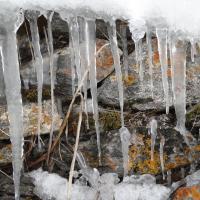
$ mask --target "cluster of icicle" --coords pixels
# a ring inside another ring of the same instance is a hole
[[[51,24],[53,13],[52,11],[45,12],[33,11],[21,12],[13,12],[8,16],[1,15],[0,36],[1,53],[3,68],[3,74],[5,83],[8,112],[10,127],[10,136],[12,144],[13,162],[13,174],[15,186],[15,200],[19,199],[20,176],[22,167],[23,145],[23,112],[21,90],[21,86],[16,36],[16,32],[24,20],[24,16],[29,22],[30,26],[34,60],[34,65],[37,76],[38,88],[38,105],[39,109],[38,116],[38,142],[40,147],[40,125],[42,110],[43,65],[43,60],[40,49],[39,36],[37,24],[38,17],[42,14],[47,18],[48,26],[48,45],[50,56],[51,90],[52,110],[52,119],[54,115],[54,85],[53,54],[53,40],[51,28]],[[162,73],[162,78],[166,107],[166,113],[169,113],[169,83],[167,74],[168,68],[168,58],[167,53],[169,47],[171,65],[173,98],[177,119],[177,128],[184,137],[186,133],[185,125],[186,89],[185,79],[186,75],[186,53],[185,42],[178,33],[168,30],[167,26],[165,27],[160,26],[156,27],[149,26],[148,23],[138,20],[130,20],[130,30],[132,33],[132,37],[135,43],[136,59],[139,67],[138,71],[141,83],[143,81],[144,71],[142,60],[142,40],[146,32],[146,37],[148,46],[149,66],[149,73],[151,78],[152,98],[153,96],[153,86],[152,75],[153,73],[152,46],[151,42],[152,34],[156,34],[158,41],[158,47]],[[96,63],[96,26],[95,22],[96,18],[86,12],[81,15],[72,14],[62,11],[59,15],[69,24],[71,55],[72,63],[71,67],[72,75],[72,90],[74,94],[76,89],[74,82],[77,77],[79,85],[83,81],[82,90],[85,102],[84,110],[87,114],[87,77],[90,81],[90,85],[92,97],[93,109],[93,113],[96,129],[99,161],[101,164],[100,132],[99,127],[99,120],[97,96]],[[122,143],[124,161],[125,175],[128,173],[126,168],[128,160],[128,147],[130,138],[130,134],[128,130],[124,125],[123,108],[124,101],[123,90],[122,72],[120,62],[120,57],[118,49],[115,19],[106,17],[107,28],[114,62],[115,71],[117,79],[120,105],[121,111],[121,127],[120,131]],[[128,75],[127,48],[126,30],[123,30],[123,41],[125,74]],[[50,145],[51,145],[54,126],[54,120],[52,120],[52,125],[50,136]],[[192,47],[194,48],[196,42],[192,39]]]

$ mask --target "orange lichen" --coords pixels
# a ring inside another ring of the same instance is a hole
[[[133,75],[129,75],[127,76],[123,76],[123,81],[125,86],[129,86],[132,85],[137,82],[137,78]]]
[[[174,200],[199,200],[200,198],[200,185],[195,185],[197,186],[187,187],[179,188],[175,194],[175,195],[173,199]]]
[[[161,172],[160,165],[160,159],[159,152],[155,151],[154,154],[154,159],[152,162],[151,157],[151,139],[149,138],[144,138],[143,141],[144,145],[139,146],[133,145],[130,147],[129,154],[130,161],[129,162],[130,169],[131,169],[138,172],[143,174],[144,173],[156,174],[160,172]],[[164,161],[165,161],[167,157],[164,153]]]

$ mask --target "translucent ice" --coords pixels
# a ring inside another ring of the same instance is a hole
[[[177,123],[176,128],[181,134],[185,136],[186,134],[185,122],[186,104],[186,51],[185,42],[179,40],[175,40],[175,38],[172,43],[172,64],[173,62],[174,74],[173,72],[172,77],[174,85],[173,91],[174,93],[174,103],[177,120]]]
[[[121,36],[123,51],[123,64],[125,72],[125,77],[129,76],[128,75],[128,51],[127,46],[128,48],[127,41],[127,26],[124,24],[122,24],[120,28],[121,32]]]
[[[22,23],[22,19],[17,23],[17,13],[13,13],[9,16],[9,20],[5,22],[4,20],[8,18],[0,19],[2,24],[3,21],[5,27],[0,26],[2,31],[3,29],[5,34],[1,35],[0,46],[2,60],[3,68],[3,72],[5,84],[5,91],[7,103],[8,115],[10,126],[9,128],[10,138],[12,145],[12,152],[13,174],[15,193],[15,200],[20,200],[20,178],[23,162],[22,158],[23,154],[23,141],[24,143],[23,134],[23,112],[21,92],[21,83],[19,69],[18,57],[17,48],[16,33],[18,26]]]
[[[153,55],[152,44],[152,40],[151,42],[152,38],[152,34],[150,28],[148,28],[146,33],[146,37],[148,48],[148,59],[149,69],[150,81],[151,95],[153,99]]]
[[[154,153],[155,143],[157,135],[157,131],[158,125],[157,124],[157,120],[153,119],[150,121],[150,127],[151,141],[151,159],[153,162],[154,158]]]
[[[163,181],[165,179],[164,168],[164,150],[165,140],[164,136],[161,136],[160,145],[160,156],[161,168],[163,177]]]
[[[101,166],[101,152],[100,139],[99,120],[98,106],[97,97],[97,88],[96,69],[96,28],[95,19],[86,19],[85,27],[86,49],[86,55],[88,60],[89,68],[89,75],[91,92],[92,96],[93,108],[93,113],[95,124],[97,139],[98,155],[99,159],[99,163]]]
[[[156,31],[156,33],[158,41],[158,47],[160,63],[161,63],[162,79],[164,93],[166,106],[166,112],[168,115],[169,111],[169,92],[168,75],[168,65],[167,48],[167,36],[168,32],[167,28],[157,28]]]
[[[131,19],[129,22],[130,26],[130,30],[132,34],[132,39],[134,40],[135,46],[136,57],[137,69],[139,65],[139,73],[140,81],[143,81],[144,72],[142,60],[142,38],[144,37],[146,29],[145,22],[144,20],[138,19]]]
[[[128,157],[129,147],[130,143],[131,135],[129,131],[126,127],[122,127],[121,129],[120,127],[119,133],[120,131],[120,136],[122,145],[122,149],[123,161],[124,175],[125,177],[128,173],[128,165],[129,155]]]
[[[111,21],[108,25],[107,27],[108,31],[109,38],[110,42],[111,49],[113,57],[115,70],[118,86],[119,98],[121,113],[121,126],[124,127],[124,114],[123,116],[124,99],[123,88],[122,75],[120,62],[120,58],[118,48],[116,32],[116,26],[115,21]]]
[[[37,11],[27,11],[26,14],[26,18],[28,19],[30,26],[32,42],[34,57],[34,63],[36,71],[37,77],[37,83],[38,101],[38,129],[37,127],[38,141],[39,149],[41,148],[41,144],[40,139],[41,141],[40,135],[42,111],[42,99],[43,81],[43,60],[42,55],[40,49],[40,41],[37,23],[38,15],[39,17],[39,12]]]
[[[54,81],[55,77],[54,68],[54,55],[53,42],[52,29],[51,25],[52,19],[54,12],[48,12],[47,15],[48,35],[48,42],[50,58],[50,71],[51,87],[51,128],[50,132],[49,147],[49,151],[50,151],[54,129],[54,103]]]

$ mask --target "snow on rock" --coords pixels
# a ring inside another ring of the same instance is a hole
[[[170,193],[170,189],[164,186],[155,183],[155,178],[148,174],[139,176],[135,176],[125,177],[122,183],[117,184],[119,181],[117,174],[111,173],[106,173],[101,176],[98,183],[100,187],[94,187],[97,189],[91,188],[93,187],[84,186],[80,184],[73,184],[72,189],[72,200],[92,200],[97,199],[97,196],[100,195],[100,198],[104,200],[136,200],[140,199],[145,200],[163,200],[167,199]],[[34,190],[37,196],[38,196],[44,200],[53,199],[58,200],[62,200],[66,199],[67,195],[67,179],[63,178],[56,174],[51,174],[44,171],[43,172],[41,168],[29,173],[28,176],[32,177],[35,188]]]
[[[34,193],[42,199],[45,200],[53,199],[58,200],[66,200],[67,198],[67,185],[68,183],[66,179],[59,176],[60,175],[54,174],[49,174],[49,173],[44,171],[42,171],[41,167],[40,169],[33,171],[27,175],[33,178],[33,182],[35,186]],[[71,199],[74,200],[92,200],[96,199],[97,195],[97,190],[96,192],[93,188],[86,186],[82,186],[77,184],[73,184],[72,188],[72,192]]]
[[[114,191],[115,193],[115,200],[136,200],[140,199],[145,200],[164,200],[168,199],[169,195],[170,189],[166,187],[155,183],[155,179],[153,176],[146,174],[145,175],[137,176],[126,177],[123,182],[117,185],[116,186]]]

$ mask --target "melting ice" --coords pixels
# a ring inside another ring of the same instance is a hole
[[[152,74],[152,56],[151,37],[152,31],[147,28],[146,20],[154,25],[158,22],[163,26],[155,27],[158,44],[159,55],[161,66],[164,95],[166,106],[166,113],[169,113],[169,99],[168,68],[167,43],[169,43],[170,58],[172,70],[172,85],[174,105],[177,118],[177,129],[182,135],[186,136],[185,120],[186,106],[186,54],[185,41],[189,39],[191,43],[191,60],[194,61],[196,38],[200,30],[200,26],[191,26],[191,24],[198,24],[200,17],[198,13],[199,3],[195,0],[179,0],[175,2],[171,0],[167,1],[159,1],[142,0],[139,4],[135,1],[119,1],[115,0],[111,1],[104,0],[100,1],[95,1],[85,0],[83,5],[82,1],[78,0],[57,1],[49,0],[48,3],[44,0],[36,1],[20,1],[22,0],[8,1],[0,0],[0,35],[1,57],[2,66],[1,70],[0,81],[4,80],[10,126],[10,138],[12,143],[13,163],[13,175],[15,186],[15,199],[19,199],[20,176],[22,167],[23,125],[23,119],[20,75],[17,51],[16,32],[23,20],[17,21],[18,11],[20,7],[26,10],[25,15],[29,21],[31,32],[34,60],[34,64],[37,76],[38,102],[38,142],[40,146],[40,128],[42,109],[43,68],[43,60],[40,48],[37,20],[40,14],[47,13],[43,10],[53,10],[59,13],[67,13],[65,17],[68,23],[70,32],[70,42],[72,54],[72,82],[76,75],[79,83],[85,71],[89,69],[89,76],[92,98],[93,111],[96,129],[99,163],[101,163],[101,155],[99,121],[97,94],[96,65],[96,27],[95,22],[96,18],[103,18],[108,24],[108,31],[118,85],[120,107],[121,109],[121,122],[122,126],[121,133],[125,175],[127,174],[128,146],[128,140],[129,136],[124,127],[124,118],[123,114],[124,106],[124,100],[122,74],[118,49],[115,19],[120,18],[130,19],[129,26],[135,45],[136,58],[140,81],[143,82],[144,76],[144,69],[142,59],[142,41],[147,31],[147,39],[149,55],[149,71],[151,79],[151,89],[153,89]],[[130,180],[121,183],[113,187],[114,195],[116,199],[127,199],[133,197],[143,198],[141,191],[137,195],[134,193],[135,189],[143,190],[143,186],[132,184],[133,176]],[[51,90],[52,106],[52,117],[54,113],[54,97],[53,90],[54,86],[53,61],[53,51],[51,27],[51,19],[52,15],[47,14],[48,26],[48,35],[50,55]],[[151,125],[151,158],[153,161],[153,155],[155,140],[157,133],[157,124],[156,120],[152,120]],[[88,191],[87,198],[94,199],[95,190],[87,187],[83,191]],[[84,82],[83,87],[85,102],[87,102],[87,81]],[[164,144],[161,140],[160,152],[162,161],[163,148]],[[154,196],[151,195],[155,185],[148,186],[150,189],[149,196]],[[123,37],[123,47],[127,48],[126,40]],[[0,95],[2,95],[4,85],[2,84],[0,88]],[[126,74],[127,74],[126,58],[124,61]],[[72,83],[73,94],[75,91],[75,84]],[[170,172],[168,172],[168,182],[170,182]],[[52,123],[51,138],[53,133],[53,119]],[[85,113],[88,109],[85,105]],[[66,179],[60,182],[66,183]],[[124,58],[127,53],[125,49]],[[42,177],[43,172],[39,171]],[[162,195],[156,198],[161,199]],[[186,15],[188,20],[184,20]],[[126,134],[124,139],[124,130]],[[164,169],[162,162],[162,170]],[[44,177],[48,177],[47,173]],[[102,190],[106,190],[104,186]]]

